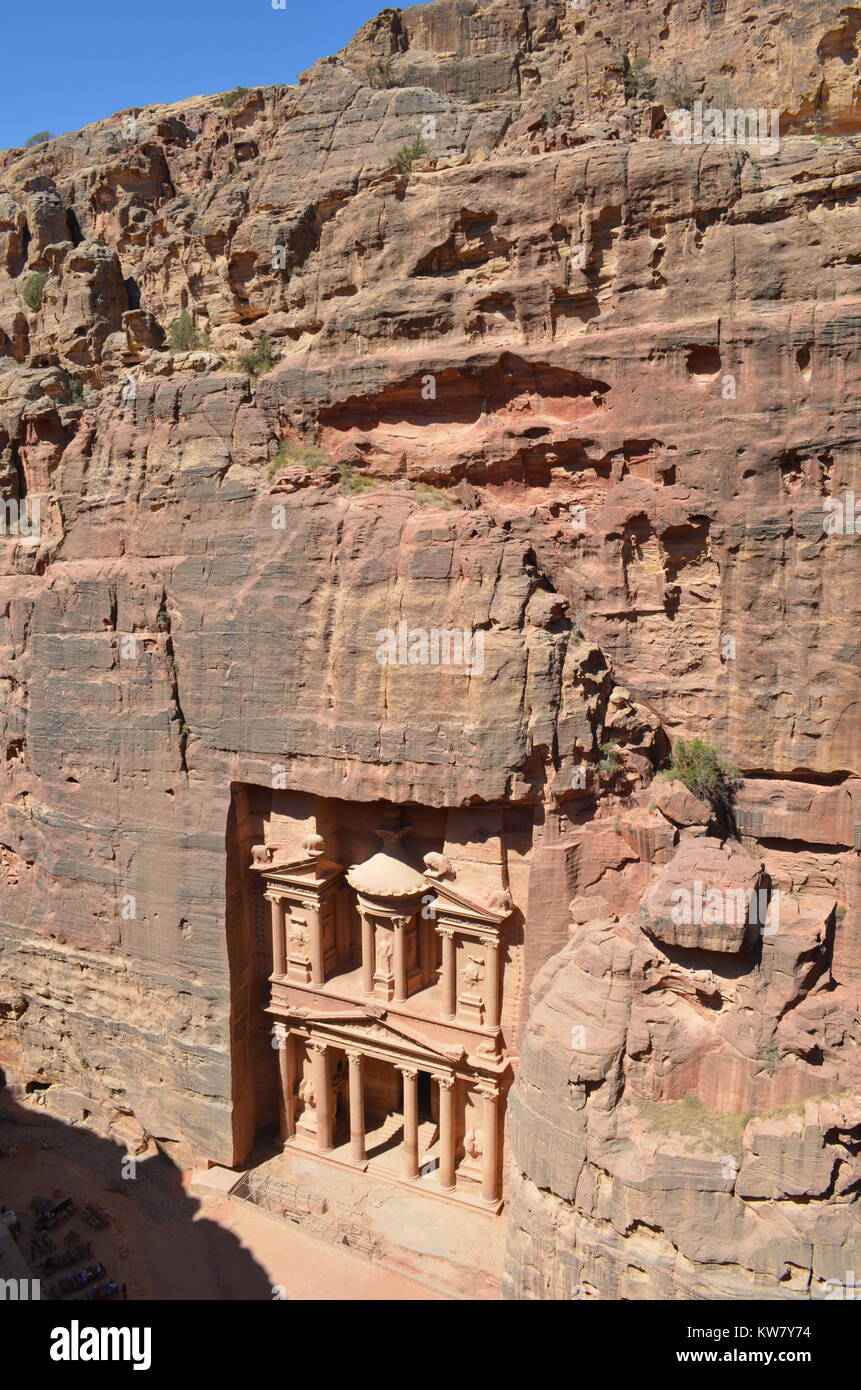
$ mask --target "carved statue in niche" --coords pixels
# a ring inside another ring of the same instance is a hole
[[[483,1151],[482,1136],[481,1131],[474,1128],[467,1128],[464,1138],[464,1148],[467,1157],[475,1163],[482,1158]]]
[[[394,944],[390,934],[384,931],[379,935],[376,950],[376,968],[378,973],[385,976],[389,976]]]
[[[464,982],[474,990],[477,985],[484,977],[484,971],[485,963],[482,957],[470,955],[468,959],[469,963],[464,970],[463,975]]]
[[[309,931],[306,918],[293,914],[292,908],[285,904],[285,916],[286,920],[288,952],[296,956],[300,959],[307,959],[306,947],[309,937]]]
[[[458,998],[458,1009],[463,1015],[479,1024],[483,1023],[484,997],[478,985],[485,977],[486,962],[483,957],[470,954],[462,973],[463,989]]]
[[[306,1077],[300,1080],[298,1087],[298,1096],[302,1104],[302,1109],[297,1120],[297,1129],[308,1135],[314,1135],[316,1131],[316,1093],[313,1083],[310,1078]]]

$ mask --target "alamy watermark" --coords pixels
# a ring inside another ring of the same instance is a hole
[[[39,1279],[16,1279],[0,1279],[0,1301],[41,1301],[41,1283]]]
[[[779,929],[779,890],[729,888],[707,887],[699,880],[694,880],[689,888],[675,887],[671,896],[674,903],[670,916],[675,925],[757,925],[763,936],[776,934]]]
[[[824,1296],[825,1300],[836,1301],[861,1301],[861,1283],[856,1283],[855,1271],[846,1271],[844,1279],[828,1278],[823,1282],[829,1290]]]
[[[0,503],[0,538],[7,537],[38,539],[41,533],[41,510],[40,499],[27,497],[19,501],[15,499],[8,499]]]
[[[846,491],[842,498],[829,498],[823,504],[823,530],[826,535],[861,535],[861,498],[856,499],[855,491]]]
[[[743,146],[756,145],[764,147],[771,153],[779,149],[779,110],[775,108],[768,109],[714,108],[699,100],[694,102],[692,110],[680,108],[669,113],[670,137],[674,144],[717,144]]]
[[[401,620],[396,629],[388,628],[378,630],[374,636],[377,643],[376,660],[380,665],[426,665],[461,668],[469,675],[481,675],[484,669],[484,630],[410,628],[406,620]]]

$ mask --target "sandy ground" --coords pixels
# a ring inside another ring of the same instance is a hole
[[[125,1154],[120,1145],[81,1127],[66,1125],[30,1102],[17,1103],[0,1094],[0,1201],[13,1208],[25,1223],[18,1249],[29,1258],[32,1221],[29,1205],[34,1194],[49,1196],[58,1188],[81,1204],[91,1200],[106,1210],[112,1218],[108,1229],[94,1232],[76,1215],[58,1228],[57,1248],[70,1228],[90,1240],[109,1277],[127,1283],[129,1299],[203,1300],[423,1300],[441,1297],[405,1275],[314,1239],[289,1223],[278,1222],[248,1206],[221,1196],[192,1197],[183,1183],[189,1180],[163,1155],[138,1160],[135,1178],[122,1177]],[[33,1265],[33,1276],[52,1282]]]
[[[289,1300],[366,1301],[442,1300],[443,1296],[395,1271],[321,1243],[291,1225],[276,1221],[248,1205],[223,1199],[204,1199],[203,1205],[208,1219],[233,1232],[270,1278],[274,1295]]]

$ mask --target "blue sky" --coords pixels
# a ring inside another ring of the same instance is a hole
[[[273,9],[271,0],[2,0],[0,7],[0,40],[4,53],[2,98],[0,102],[0,150],[22,144],[31,134],[44,129],[60,135],[124,109],[244,86],[290,83],[316,59],[340,50],[360,25],[386,5],[384,0],[286,0],[286,9]]]

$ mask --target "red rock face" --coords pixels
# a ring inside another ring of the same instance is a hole
[[[509,1289],[514,1296],[732,1296],[766,1282],[771,1297],[808,1296],[857,1266],[857,1214],[861,709],[855,401],[859,390],[858,51],[853,10],[834,18],[734,15],[719,7],[486,3],[473,8],[442,1],[373,19],[344,50],[290,86],[125,113],[35,150],[0,156],[0,490],[20,529],[0,538],[2,730],[0,1059],[14,1077],[38,1077],[92,1098],[107,1126],[187,1141],[201,1156],[240,1162],[253,1135],[254,924],[241,905],[242,855],[254,839],[235,788],[282,788],[344,803],[509,809],[517,825],[507,846],[523,940],[512,943],[511,1020],[520,1017],[522,1062],[512,1098]],[[711,932],[668,938],[649,912],[666,887],[721,883],[707,841],[727,837],[687,792],[651,779],[675,738],[700,736],[746,774],[734,808],[742,855],[780,902],[779,927],[726,945]],[[693,103],[778,113],[779,146],[674,143],[668,111]],[[480,670],[377,660],[380,632],[480,635]],[[266,334],[272,351],[255,377],[237,360]],[[637,57],[650,59],[655,91],[631,74]],[[185,310],[198,334],[176,335]]]

